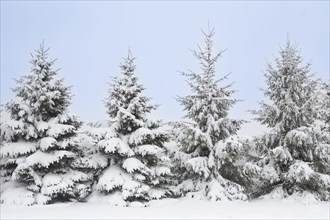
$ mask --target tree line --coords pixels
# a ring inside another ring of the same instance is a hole
[[[258,137],[245,137],[236,135],[245,120],[228,118],[228,113],[239,100],[232,98],[234,91],[231,85],[227,83],[228,75],[224,75],[219,78],[215,68],[224,51],[214,52],[213,44],[214,30],[203,32],[205,38],[204,46],[192,51],[200,66],[200,70],[183,72],[190,89],[190,95],[177,98],[185,115],[184,120],[168,123],[150,118],[151,111],[156,110],[157,106],[150,103],[150,98],[143,95],[144,88],[135,75],[135,59],[130,51],[120,65],[120,74],[112,79],[105,104],[105,109],[109,117],[107,124],[84,124],[78,117],[70,115],[68,108],[71,98],[70,87],[65,86],[62,79],[57,79],[57,71],[53,70],[54,60],[49,59],[48,50],[42,43],[32,56],[30,73],[15,81],[17,85],[13,90],[15,99],[7,103],[2,110],[2,114],[6,112],[11,118],[1,120],[0,164],[1,170],[1,203],[28,205],[73,201],[104,201],[112,205],[127,206],[148,206],[148,201],[169,197],[188,197],[218,201],[235,200],[250,200],[265,196],[284,198],[292,195],[301,196],[311,196],[317,200],[330,201],[330,165],[329,161],[330,143],[330,93],[329,84],[317,79],[311,74],[311,65],[305,63],[299,52],[298,46],[288,40],[279,50],[279,56],[272,62],[268,63],[265,72],[266,87],[263,91],[266,100],[260,102],[260,109],[251,111],[257,121],[268,127],[269,131]]]

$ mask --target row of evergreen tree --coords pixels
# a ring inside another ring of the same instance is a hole
[[[218,200],[244,200],[257,198],[267,194],[283,198],[292,195],[310,195],[319,200],[330,200],[330,165],[329,161],[330,143],[330,98],[329,85],[313,78],[309,64],[304,64],[297,47],[289,41],[280,49],[279,57],[272,63],[268,63],[265,74],[267,87],[264,91],[266,101],[260,103],[260,109],[252,112],[260,123],[268,126],[271,130],[261,136],[248,138],[236,135],[244,120],[228,118],[229,110],[239,101],[231,97],[234,92],[230,84],[226,84],[228,74],[218,80],[215,67],[223,52],[213,53],[213,43],[214,31],[211,30],[205,34],[205,47],[192,52],[202,68],[197,72],[183,72],[191,89],[191,94],[177,99],[182,106],[185,113],[185,121],[166,123],[150,119],[150,112],[158,107],[150,104],[150,99],[142,95],[144,89],[135,75],[134,58],[130,52],[120,65],[121,75],[113,78],[106,101],[106,110],[110,119],[106,125],[95,124],[85,125],[76,117],[69,114],[68,109],[70,102],[70,88],[63,85],[63,81],[56,78],[57,72],[53,70],[54,61],[48,59],[48,50],[42,44],[32,57],[30,73],[17,81],[17,87],[13,89],[16,98],[5,105],[2,114],[9,113],[10,119],[1,119],[1,202],[6,203],[30,205],[69,201],[91,201],[102,200],[114,205],[126,206],[135,205],[146,205],[148,201],[161,198],[186,196],[203,199]]]

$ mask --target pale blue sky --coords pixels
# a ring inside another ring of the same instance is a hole
[[[57,58],[56,67],[60,67],[59,77],[65,78],[65,84],[73,86],[71,91],[74,95],[70,109],[72,113],[79,115],[84,121],[93,121],[107,118],[103,101],[106,96],[110,77],[118,75],[120,59],[126,55],[129,47],[137,58],[137,75],[146,88],[145,94],[152,98],[152,102],[161,105],[153,116],[167,120],[178,120],[183,116],[182,109],[174,99],[175,95],[185,95],[190,93],[185,80],[178,71],[183,71],[187,69],[198,70],[197,62],[189,49],[195,49],[197,43],[202,43],[203,37],[200,30],[207,28],[208,20],[215,29],[216,33],[214,40],[216,49],[227,49],[217,67],[219,77],[231,71],[230,82],[235,80],[234,89],[238,90],[234,97],[246,100],[234,106],[231,112],[232,117],[249,120],[253,117],[246,110],[258,108],[257,101],[263,99],[263,94],[258,88],[265,88],[263,72],[267,60],[272,60],[277,54],[280,45],[285,43],[288,33],[291,40],[298,42],[305,61],[311,61],[313,73],[324,80],[329,80],[329,1],[253,1],[249,2],[241,1],[177,1],[138,1],[69,1],[1,1],[1,103],[3,104],[13,98],[11,90],[15,85],[13,78],[18,78],[30,71],[30,54],[44,38],[46,45],[51,47],[50,57]],[[262,128],[253,123],[243,127],[242,134],[257,134]]]

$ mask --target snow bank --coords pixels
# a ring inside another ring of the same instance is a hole
[[[231,202],[214,202],[185,198],[180,199],[167,199],[157,200],[150,202],[150,206],[145,208],[123,207],[119,206],[117,207],[106,204],[94,203],[68,203],[43,206],[21,207],[5,205],[1,205],[1,219],[95,219],[329,219],[329,204],[325,202],[316,204],[305,205],[295,201],[267,200],[258,200],[250,202],[243,202],[239,201]]]

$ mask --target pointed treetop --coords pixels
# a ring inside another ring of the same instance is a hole
[[[49,60],[48,53],[50,48],[46,48],[43,41],[36,50],[34,54],[31,54],[32,58],[30,62],[31,64],[31,68],[30,73],[22,77],[18,80],[16,80],[17,86],[13,90],[17,97],[21,97],[22,101],[33,109],[32,114],[36,116],[40,116],[43,120],[47,121],[49,119],[65,112],[70,103],[70,88],[63,85],[63,79],[56,79],[57,71],[52,68],[56,60]]]
[[[310,63],[305,64],[298,47],[297,43],[293,43],[288,39],[284,45],[280,47],[279,56],[275,58],[273,63],[268,62],[265,73],[267,87],[264,91],[265,96],[269,98],[272,104],[266,104],[265,102],[261,102],[261,110],[251,112],[257,116],[256,120],[272,128],[275,128],[285,135],[292,130],[302,126],[307,126],[313,123],[317,113],[315,110],[315,104],[317,101],[315,88],[317,83],[312,77],[313,76],[310,72]]]
[[[128,54],[126,58],[123,58],[123,62],[121,62],[120,67],[122,69],[122,73],[125,75],[129,76],[133,76],[134,72],[136,68],[136,65],[134,64],[134,60],[137,58],[133,57],[131,50],[129,48],[128,53]]]

